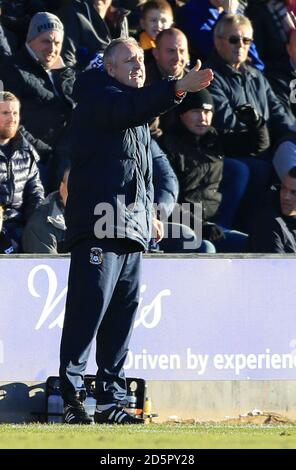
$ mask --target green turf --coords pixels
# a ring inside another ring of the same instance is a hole
[[[197,449],[252,449],[256,448],[267,449],[296,449],[296,426],[287,425],[281,426],[271,426],[267,425],[261,426],[248,425],[240,426],[169,424],[151,424],[143,426],[110,426],[106,425],[84,426],[72,426],[52,424],[28,424],[24,425],[0,424],[0,448],[5,449],[71,448],[120,449],[174,449],[178,448]]]

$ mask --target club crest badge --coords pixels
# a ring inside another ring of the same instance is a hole
[[[90,263],[95,265],[99,265],[102,264],[103,260],[103,253],[102,249],[97,247],[93,247],[90,251]]]

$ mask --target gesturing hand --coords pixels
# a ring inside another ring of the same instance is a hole
[[[201,62],[202,61],[198,60],[195,66],[181,79],[176,82],[176,91],[192,92],[196,92],[204,88],[208,87],[210,83],[213,79],[214,75],[211,69],[206,69],[200,70],[201,66]]]

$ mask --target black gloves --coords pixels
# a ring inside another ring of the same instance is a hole
[[[237,119],[237,121],[244,124],[245,128],[240,128],[237,126],[233,129],[222,131],[221,136],[226,156],[229,157],[249,157],[247,156],[265,157],[266,153],[270,146],[270,139],[269,130],[263,117],[260,116],[256,109],[249,104],[245,104],[234,109]]]
[[[263,119],[259,114],[255,108],[253,108],[250,104],[246,104],[240,106],[235,109],[236,117],[237,115],[238,120],[245,124],[248,128],[256,128],[260,127],[263,123]]]
[[[222,238],[225,238],[225,236],[222,228],[218,226],[214,223],[208,222],[204,222],[202,228],[202,238],[210,241],[213,242],[217,241]]]

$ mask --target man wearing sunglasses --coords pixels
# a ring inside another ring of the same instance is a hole
[[[249,186],[239,226],[242,230],[248,231],[248,219],[252,218],[254,208],[262,198],[269,184],[271,166],[270,159],[270,146],[285,134],[292,123],[286,114],[283,107],[274,94],[267,80],[260,71],[250,66],[247,61],[249,49],[253,39],[253,30],[250,20],[242,15],[224,15],[215,27],[214,34],[215,49],[211,57],[203,66],[213,68],[214,74],[214,79],[209,89],[213,97],[216,111],[213,124],[225,137],[225,155],[238,159],[248,167],[250,174]]]
[[[213,46],[213,31],[216,24],[223,15],[228,14],[244,14],[247,2],[246,0],[188,0],[184,5],[176,10],[176,24],[187,36],[189,43],[190,56],[193,63],[197,59],[204,61],[208,58],[211,53]],[[264,70],[264,64],[258,55],[255,44],[252,44],[249,52],[249,56],[252,62],[253,66],[260,70]]]

